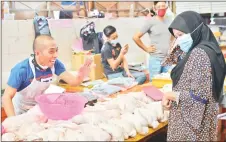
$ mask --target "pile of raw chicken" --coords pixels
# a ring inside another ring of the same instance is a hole
[[[69,120],[65,121],[59,121],[47,119],[44,115],[40,110],[38,105],[37,105],[24,114],[7,118],[2,124],[6,132],[2,136],[2,141],[122,141],[131,137],[134,137],[138,134],[144,135],[148,133],[150,128],[154,128],[158,127],[159,123],[162,122],[167,121],[169,115],[169,111],[164,111],[162,107],[161,102],[154,102],[151,98],[147,97],[144,93],[140,92],[133,92],[123,95],[119,95],[115,98],[110,98],[103,102],[98,102],[93,106],[88,106],[84,108],[83,112],[79,115],[75,116]]]

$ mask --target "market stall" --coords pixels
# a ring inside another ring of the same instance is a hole
[[[134,136],[134,134],[130,134],[131,136],[129,137],[125,135],[120,137],[117,133],[114,133],[114,129],[110,130],[108,129],[112,127],[105,127],[109,125],[113,127],[113,125],[108,123],[109,124],[100,125],[99,127],[106,132],[110,133],[111,137],[111,139],[106,139],[108,138],[106,133],[105,132],[106,140],[118,140],[135,141],[139,141],[151,138],[153,136],[161,132],[166,130],[167,124],[168,113],[160,114],[162,118],[161,119],[159,118],[156,125],[150,123],[152,122],[148,121],[144,123],[147,125],[143,124],[142,123],[143,131],[139,129],[139,121],[135,122],[132,121],[134,120],[129,120],[129,116],[135,116],[135,112],[133,115],[128,115],[128,116],[124,115],[124,120],[130,121],[130,125],[132,123],[136,123],[135,128],[136,132]],[[159,108],[161,109],[161,103],[158,101],[154,102],[151,98],[146,96],[142,91],[144,87],[147,87],[151,85],[151,83],[146,83],[146,84],[133,87],[108,96],[109,97],[105,97],[98,102],[94,106],[98,109],[98,105],[102,106],[104,102],[106,104],[111,104],[111,102],[118,102],[115,100],[129,100],[134,101],[133,95],[137,99],[141,100],[143,99],[142,103],[148,103],[145,105],[150,105],[150,107],[152,103],[159,107],[156,108],[151,111],[156,113]],[[31,123],[28,129],[29,124],[25,124],[21,121],[22,122],[14,123],[13,119],[16,120],[19,118],[13,118],[11,120],[9,119],[1,123],[7,127],[8,127],[8,133],[7,133],[3,135],[5,139],[8,138],[14,138],[18,140],[20,136],[18,136],[23,134],[23,139],[27,140],[38,139],[36,135],[29,134],[31,130],[32,129],[37,131],[37,127],[35,126],[37,123]],[[86,125],[90,125],[91,127],[90,122],[92,125],[94,121],[85,123],[80,122],[79,116],[81,116],[82,115],[78,115],[78,117],[72,117],[73,126],[71,122],[61,121],[64,123],[60,123],[60,121],[52,121],[53,126],[52,124],[52,127],[58,127],[58,128],[62,127],[67,128],[71,123],[71,127],[75,128],[80,125],[85,128]],[[55,140],[59,140],[60,138],[59,137],[54,139],[52,136],[52,138],[44,136],[44,133],[40,133],[39,136],[39,140],[46,140],[50,139]],[[30,114],[34,114],[41,116],[41,112],[37,113],[39,110],[36,105],[36,107],[30,111]],[[44,126],[45,124],[45,128],[49,127],[50,129],[51,121],[47,123],[46,119],[45,121],[39,119]],[[130,108],[121,102],[121,112],[126,110],[127,109],[129,110]],[[84,110],[83,112],[90,111],[95,107],[89,106],[87,106]],[[74,139],[67,133],[68,134],[68,140],[74,140]],[[148,117],[148,115],[143,112],[144,119]],[[16,130],[19,130],[20,134],[16,133]],[[87,87],[81,86],[80,85],[80,90],[81,88],[85,88]],[[15,124],[10,125],[8,124],[12,122]],[[80,137],[81,139],[79,139],[79,137],[75,140],[81,140],[82,138]],[[128,101],[127,103],[129,104],[133,103]],[[112,121],[112,123],[116,124],[117,123]],[[153,112],[153,118],[155,117]],[[30,121],[35,121],[33,120],[27,120]],[[93,119],[95,119],[94,114]],[[40,139],[40,135],[41,137],[43,139]],[[142,108],[140,108],[141,112]],[[149,114],[150,118],[151,114]],[[138,118],[139,115],[136,116]],[[96,140],[98,139],[96,136]],[[106,81],[106,79],[103,80]],[[137,112],[138,114],[138,109]],[[113,110],[112,113],[114,112]]]

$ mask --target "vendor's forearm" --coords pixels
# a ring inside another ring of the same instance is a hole
[[[74,75],[73,75],[67,71],[66,71],[60,75],[59,78],[63,80],[68,84],[71,86],[79,86],[83,81],[84,77],[80,75],[80,74],[79,72],[76,76]]]
[[[84,77],[82,76],[79,75],[75,76],[75,77],[71,83],[70,85],[73,86],[77,86],[81,85],[82,81],[83,83]]]
[[[15,114],[14,107],[12,102],[12,98],[8,97],[10,96],[5,96],[5,94],[2,98],[2,101],[5,112],[7,116],[7,117],[14,116],[15,116]]]

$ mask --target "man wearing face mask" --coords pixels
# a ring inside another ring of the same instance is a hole
[[[127,52],[129,47],[126,45],[123,47],[122,48],[118,40],[118,35],[116,31],[116,28],[112,26],[108,26],[103,30],[105,37],[106,35],[106,40],[101,50],[101,54],[102,62],[104,68],[104,72],[107,78],[110,79],[118,77],[124,77],[122,76],[135,78],[138,83],[138,84],[142,84],[146,81],[146,77],[145,73],[141,72],[130,71],[128,67],[128,65],[125,55]]]
[[[76,86],[80,84],[90,71],[90,67],[92,60],[90,59],[86,60],[85,64],[79,69],[77,77],[67,72],[63,64],[57,59],[58,53],[58,49],[54,40],[51,36],[45,35],[40,35],[35,39],[33,44],[34,56],[24,60],[19,63],[12,68],[3,97],[2,96],[2,101],[4,109],[8,117],[25,113],[31,108],[36,105],[35,97],[43,93],[49,86],[53,79],[53,74],[56,74],[61,79],[68,83],[69,85]]]
[[[141,30],[134,35],[133,39],[138,46],[146,52],[150,54],[149,59],[149,65],[150,81],[152,80],[153,76],[162,72],[167,72],[167,66],[162,68],[161,63],[162,61],[166,56],[168,52],[170,46],[170,42],[173,38],[168,31],[168,27],[170,18],[165,17],[165,16],[167,9],[167,5],[165,1],[155,1],[154,4],[154,10],[156,14],[155,16],[145,21],[145,22]],[[141,37],[148,32],[151,42],[152,43],[148,46],[143,43],[141,39]]]

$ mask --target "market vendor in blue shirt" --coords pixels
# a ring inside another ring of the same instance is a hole
[[[3,106],[6,113],[8,117],[25,113],[31,108],[36,105],[35,97],[41,94],[48,88],[51,83],[53,79],[53,75],[56,74],[59,78],[63,80],[67,83],[72,86],[76,86],[81,84],[84,78],[89,74],[92,60],[88,58],[78,71],[78,75],[76,76],[73,75],[66,70],[63,63],[57,59],[58,53],[58,49],[54,40],[51,36],[47,35],[39,35],[34,41],[33,47],[34,55],[22,61],[17,64],[12,68],[2,100]]]

